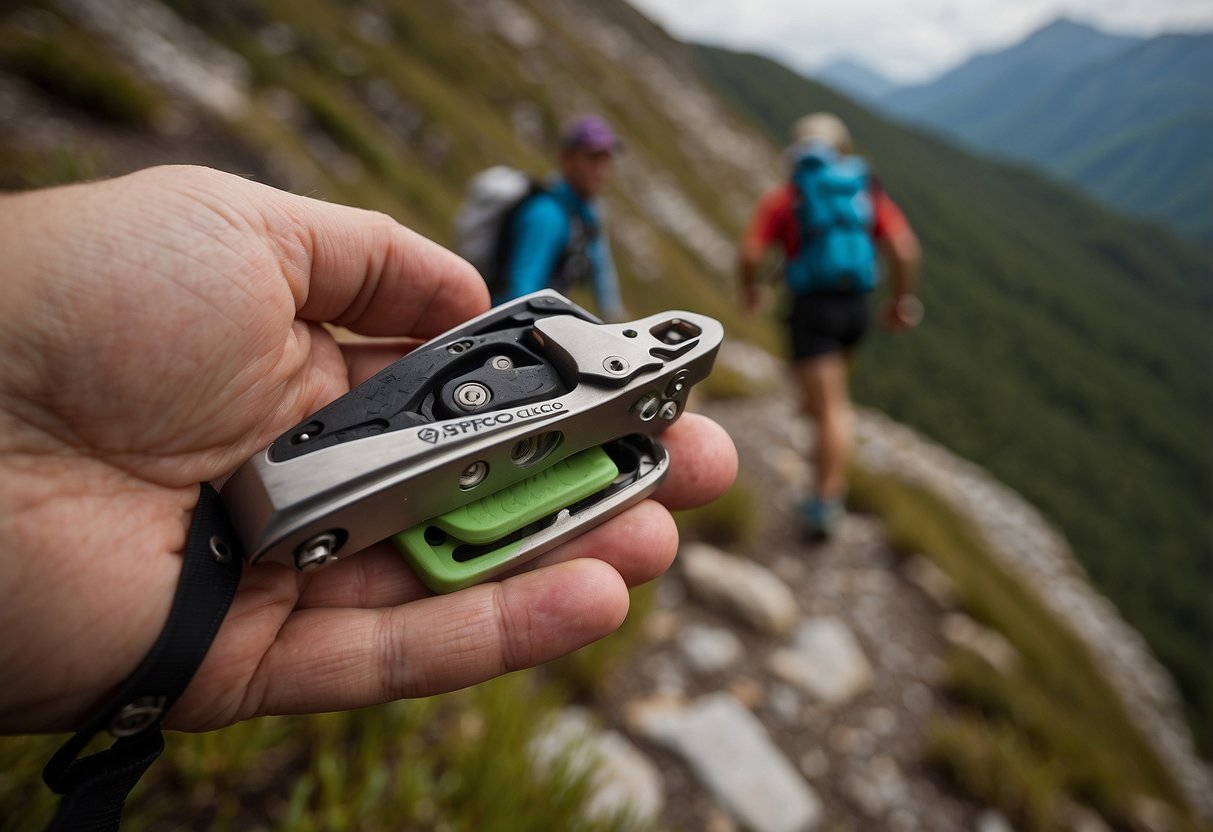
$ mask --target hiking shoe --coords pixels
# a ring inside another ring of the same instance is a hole
[[[806,530],[811,539],[818,540],[825,540],[836,534],[846,514],[845,507],[842,501],[837,499],[821,499],[813,497],[805,500],[800,509],[800,514],[806,525]]]

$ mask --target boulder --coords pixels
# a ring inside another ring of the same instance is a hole
[[[639,733],[681,757],[704,787],[751,832],[806,832],[816,827],[822,816],[822,804],[812,789],[771,739],[760,721],[733,695],[721,692],[706,695],[685,705],[666,700],[634,705],[630,724]]]
[[[856,638],[840,619],[830,616],[805,619],[799,626],[791,646],[774,651],[768,661],[768,669],[778,678],[804,691],[823,704],[834,705],[850,700],[871,685],[873,678],[872,669]]]
[[[679,559],[689,592],[704,606],[745,624],[762,633],[779,636],[787,633],[794,626],[798,613],[796,599],[786,584],[766,568],[750,560],[729,555],[705,544],[694,543],[683,546]]]

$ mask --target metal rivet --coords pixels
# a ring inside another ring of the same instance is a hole
[[[488,471],[488,466],[486,462],[482,461],[476,461],[467,466],[460,474],[459,482],[460,488],[465,490],[473,488],[485,479]]]
[[[621,375],[627,372],[630,367],[629,363],[623,358],[619,356],[608,356],[603,362],[603,366],[606,371],[613,375]]]
[[[674,398],[685,389],[687,380],[689,374],[685,369],[677,373],[670,381],[666,390],[666,394],[667,398]]]
[[[456,389],[454,398],[459,407],[465,410],[473,410],[486,404],[491,398],[491,394],[488,388],[481,384],[474,382],[468,382]]]
[[[336,551],[338,546],[338,539],[335,533],[327,532],[309,539],[296,550],[295,557],[296,567],[302,571],[309,571],[321,568],[337,559]]]
[[[657,415],[660,403],[658,397],[650,394],[639,399],[634,408],[643,421],[649,421]]]
[[[209,549],[216,561],[222,564],[230,562],[232,558],[232,552],[230,548],[219,536],[211,536],[208,542]]]
[[[137,699],[123,707],[113,718],[108,728],[108,732],[115,737],[129,737],[140,733],[155,724],[163,714],[166,702],[164,697],[149,696]]]
[[[668,401],[661,407],[659,416],[664,420],[671,421],[678,415],[678,407],[676,402],[672,401]]]
[[[491,361],[491,366],[496,369],[503,370],[512,369],[514,365],[511,359],[506,356],[496,356]]]

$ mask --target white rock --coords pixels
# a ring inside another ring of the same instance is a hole
[[[871,685],[873,678],[871,667],[855,637],[842,621],[835,617],[817,617],[803,620],[796,632],[792,646],[774,651],[768,661],[768,667],[775,676],[801,689],[819,701],[828,704],[837,704],[849,700]]]
[[[566,760],[571,772],[588,772],[591,792],[585,810],[587,817],[595,819],[605,819],[621,811],[627,811],[632,818],[642,823],[654,823],[664,807],[664,783],[656,766],[618,731],[597,729],[587,710],[570,707],[557,712],[530,744],[532,761],[541,770],[548,770],[556,761]]]
[[[703,696],[685,707],[663,701],[633,708],[633,725],[645,736],[682,757],[703,785],[752,832],[805,832],[815,827],[822,817],[822,805],[816,795],[770,738],[760,721],[730,693],[714,693]]]
[[[978,623],[968,616],[961,613],[949,613],[945,618],[941,629],[944,637],[953,646],[965,649],[974,653],[1000,672],[1006,674],[1015,669],[1020,661],[1020,654],[1009,641],[999,633]]]
[[[743,655],[744,648],[739,638],[726,628],[692,624],[685,627],[678,637],[678,646],[693,669],[699,673],[707,675],[722,671],[734,665]]]
[[[976,818],[976,832],[1015,832],[1014,828],[1003,814],[995,810],[985,810]]]
[[[784,635],[794,625],[797,615],[796,599],[786,584],[764,567],[750,560],[728,555],[706,544],[692,543],[683,546],[679,558],[689,592],[704,605],[740,621],[761,632],[773,635]]]

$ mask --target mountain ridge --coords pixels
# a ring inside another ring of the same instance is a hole
[[[873,103],[878,102],[893,91],[899,88],[899,84],[876,70],[856,60],[844,57],[833,60],[808,74],[819,81],[859,100]]]
[[[937,114],[941,109],[950,108],[963,112],[974,106],[982,107],[996,102],[983,101],[985,90],[996,90],[1016,98],[1016,87],[1031,86],[1031,78],[1065,72],[1142,42],[1142,38],[1134,36],[1112,35],[1062,16],[1029,34],[1018,42],[1007,47],[980,53],[931,81],[891,91],[880,103],[888,111],[933,124],[942,119]]]
[[[1103,202],[1129,214],[1176,228],[1193,239],[1213,240],[1213,207],[1205,196],[1213,190],[1213,133],[1204,127],[1213,111],[1213,91],[1205,80],[1213,75],[1213,33],[1170,33],[1144,38],[1107,35],[1094,29],[1068,22],[1049,25],[1011,47],[965,64],[930,85],[892,91],[882,99],[879,106],[905,120],[927,127],[984,154],[1027,162],[1079,187]]]

